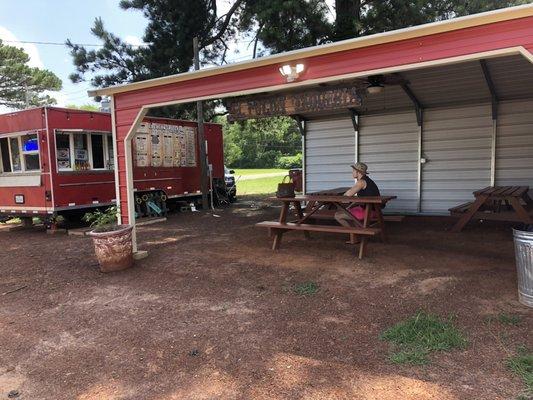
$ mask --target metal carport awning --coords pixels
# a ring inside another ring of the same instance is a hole
[[[376,35],[305,49],[232,65],[93,91],[89,95],[112,95],[112,110],[113,132],[116,143],[116,163],[117,199],[122,207],[121,222],[134,224],[131,147],[131,138],[149,109],[167,105],[191,102],[201,100],[216,99],[308,87],[378,74],[401,73],[427,68],[506,56],[519,55],[533,63],[533,5],[525,5]],[[296,82],[286,83],[278,70],[282,64],[303,63],[306,69]]]

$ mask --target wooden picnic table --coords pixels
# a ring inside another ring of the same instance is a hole
[[[491,186],[474,192],[475,201],[460,205],[449,210],[452,216],[459,216],[459,219],[452,229],[453,232],[460,232],[471,219],[481,220],[493,220],[522,222],[526,224],[533,224],[533,201],[528,194],[529,186]]]
[[[363,257],[366,244],[367,236],[380,235],[382,240],[386,242],[386,234],[383,216],[381,209],[388,201],[397,198],[394,196],[358,197],[321,194],[317,195],[304,195],[283,198],[269,197],[270,201],[282,202],[282,207],[278,221],[266,221],[258,223],[257,226],[269,228],[273,241],[272,250],[278,250],[282,237],[285,232],[292,230],[299,230],[304,232],[305,237],[309,238],[309,232],[314,231],[349,234],[352,244],[356,236],[361,236],[359,251],[359,259]],[[308,223],[314,214],[323,208],[330,208],[332,207],[346,214],[354,222],[354,227],[337,226]],[[349,208],[356,205],[365,207],[364,221],[359,221],[349,212]],[[291,203],[294,207],[296,220],[288,222],[287,219]],[[305,215],[302,206],[302,202],[313,205],[307,209]],[[375,218],[376,226],[371,226],[371,214],[373,210]]]

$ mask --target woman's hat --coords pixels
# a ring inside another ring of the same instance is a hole
[[[366,164],[361,162],[357,162],[357,163],[351,165],[352,168],[364,174],[365,174],[369,173],[367,171],[368,168]]]

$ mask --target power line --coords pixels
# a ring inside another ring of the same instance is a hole
[[[67,45],[63,42],[53,42],[35,41],[31,41],[11,40],[2,40],[3,42],[10,43],[31,44],[50,45],[63,46]],[[84,46],[97,47],[101,47],[104,45],[100,44],[92,44],[72,43],[75,45]]]
[[[54,42],[36,41],[32,41],[10,40],[4,40],[0,39],[3,42],[8,43],[31,44],[48,45],[61,46],[65,46],[67,45],[63,42]],[[102,47],[105,45],[101,44],[96,44],[76,43],[72,43],[72,44],[77,46],[94,47]],[[126,43],[129,45],[133,47],[139,47],[146,46],[146,44],[139,44],[141,45]]]

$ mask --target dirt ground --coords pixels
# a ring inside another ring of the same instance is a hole
[[[16,389],[20,399],[366,399],[513,399],[524,389],[521,381],[507,370],[503,361],[520,345],[532,345],[533,312],[517,303],[517,287],[510,225],[493,223],[474,224],[458,235],[448,231],[453,221],[445,218],[413,218],[389,225],[390,243],[370,242],[366,259],[357,261],[354,249],[344,243],[345,237],[316,234],[307,242],[298,231],[285,235],[281,251],[272,253],[266,231],[254,227],[254,222],[275,217],[280,210],[254,202],[240,202],[230,208],[212,213],[175,214],[163,223],[139,228],[140,249],[149,250],[149,256],[130,270],[111,274],[99,273],[90,238],[46,234],[38,231],[10,232],[0,229],[0,400]],[[470,340],[467,349],[432,355],[428,366],[393,365],[388,361],[389,345],[378,338],[383,330],[421,309],[444,316],[455,314],[457,324]],[[488,317],[502,312],[521,316],[518,327],[486,322]],[[311,281],[318,283],[320,290],[314,295],[302,296],[294,293],[293,285]],[[1,294],[26,285],[23,289],[7,294]]]

